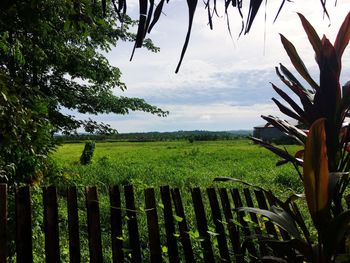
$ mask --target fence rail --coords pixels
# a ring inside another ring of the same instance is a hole
[[[90,262],[104,262],[104,249],[101,236],[104,231],[108,231],[110,235],[113,262],[178,262],[182,261],[189,262],[201,261],[206,262],[240,262],[253,261],[260,255],[266,255],[266,247],[253,242],[255,237],[263,234],[275,236],[281,239],[288,239],[287,234],[269,222],[260,218],[254,214],[247,214],[234,208],[245,206],[257,206],[261,208],[268,208],[270,204],[261,191],[247,189],[206,188],[208,189],[193,188],[189,190],[192,201],[190,209],[194,214],[195,224],[189,224],[188,217],[182,198],[179,188],[161,187],[158,192],[153,188],[144,189],[144,209],[140,210],[137,205],[142,201],[136,200],[133,185],[111,187],[109,191],[110,227],[101,227],[101,214],[97,190],[95,186],[85,188],[85,204],[88,247]],[[16,262],[33,262],[33,236],[32,200],[30,187],[15,188],[15,244]],[[57,189],[52,186],[43,188],[43,228],[45,239],[45,262],[61,262],[60,232],[62,228],[59,218],[59,206]],[[69,187],[64,197],[67,205],[67,234],[69,249],[69,261],[76,263],[81,262],[81,230],[79,226],[79,211],[77,187]],[[6,263],[8,259],[9,232],[14,230],[9,228],[8,220],[9,208],[9,192],[5,184],[0,184],[0,263]],[[141,235],[139,225],[140,220],[146,220],[147,235]],[[190,233],[197,233],[200,245],[194,249],[194,240]],[[141,244],[147,244],[147,259],[141,251],[146,247]],[[128,236],[127,240],[121,237]],[[144,237],[148,240],[140,240]]]

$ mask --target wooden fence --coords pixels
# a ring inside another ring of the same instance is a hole
[[[161,187],[159,194],[152,188],[144,189],[144,208],[142,214],[138,209],[133,186],[128,185],[123,187],[115,186],[109,189],[110,205],[110,233],[113,262],[158,262],[167,261],[176,263],[181,261],[190,262],[200,261],[207,262],[240,262],[253,261],[260,255],[266,255],[266,247],[257,245],[253,238],[247,238],[263,234],[270,235],[283,239],[288,239],[288,235],[282,230],[277,228],[268,221],[263,220],[254,214],[247,215],[234,209],[244,206],[258,206],[262,208],[268,208],[270,204],[261,191],[257,190],[244,189],[208,188],[204,190],[197,188],[190,189],[192,200],[195,224],[188,223],[185,207],[183,203],[179,189],[166,186]],[[27,186],[15,189],[15,228],[16,262],[33,262],[32,213],[31,189]],[[41,259],[51,263],[60,262],[62,258],[59,231],[58,200],[57,189],[53,187],[44,187],[43,192],[43,230],[45,237],[45,253]],[[103,258],[104,250],[101,239],[101,229],[98,195],[96,187],[86,187],[85,192],[87,223],[87,232],[90,262],[106,262]],[[70,187],[67,191],[66,197],[68,220],[68,230],[69,258],[70,262],[82,262],[81,255],[81,235],[79,230],[78,203],[76,187]],[[9,238],[7,234],[10,230],[8,224],[8,201],[10,194],[6,185],[2,184],[0,188],[0,263],[7,263]],[[147,224],[147,240],[141,240],[139,228],[140,217],[145,217]],[[191,231],[198,234],[199,245],[194,249],[194,240],[190,235]],[[141,242],[147,243],[147,259],[141,251]],[[128,236],[128,240],[120,238],[124,235]],[[213,225],[210,229],[215,231],[209,231],[209,225]]]

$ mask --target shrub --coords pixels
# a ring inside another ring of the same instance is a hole
[[[93,141],[87,141],[85,144],[85,145],[84,149],[80,158],[80,162],[82,165],[86,165],[90,163],[92,159],[95,147],[95,142]]]

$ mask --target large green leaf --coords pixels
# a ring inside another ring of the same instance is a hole
[[[238,209],[238,211],[250,212],[253,213],[262,215],[270,219],[273,223],[277,225],[286,231],[291,235],[296,238],[300,240],[302,240],[299,230],[298,230],[292,217],[286,212],[282,209],[273,206],[272,205],[271,210],[272,211],[263,209],[250,207],[243,207]]]

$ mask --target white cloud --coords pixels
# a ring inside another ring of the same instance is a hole
[[[128,88],[124,95],[145,98],[151,103],[157,104],[171,113],[168,118],[159,118],[142,113],[136,113],[121,117],[97,117],[103,119],[108,119],[112,126],[122,131],[137,131],[202,129],[217,130],[251,128],[255,125],[261,123],[259,116],[276,112],[276,108],[270,104],[270,97],[275,96],[269,84],[270,80],[279,85],[273,68],[281,62],[290,68],[291,64],[280,42],[279,33],[283,33],[296,47],[312,72],[317,72],[313,52],[296,14],[300,10],[316,28],[319,35],[324,33],[333,41],[342,21],[350,9],[350,1],[338,1],[338,6],[334,8],[332,3],[328,4],[331,20],[331,27],[327,18],[323,19],[320,1],[315,0],[287,2],[276,23],[272,23],[281,1],[268,1],[267,23],[264,22],[264,7],[260,10],[250,33],[236,40],[241,24],[240,19],[230,19],[234,41],[230,38],[224,18],[214,19],[214,30],[210,31],[207,25],[207,14],[202,5],[197,9],[190,43],[179,74],[174,73],[181,51],[187,28],[187,9],[185,1],[172,1],[163,9],[167,16],[162,16],[150,36],[161,49],[160,53],[154,54],[144,50],[137,50],[133,61],[129,62],[133,44],[120,43],[108,56],[111,62],[120,68]],[[344,54],[343,68],[349,67],[350,62],[350,47]],[[349,69],[341,76],[344,81],[350,79]],[[129,6],[137,16],[137,4]],[[266,28],[266,41],[264,44],[264,34]],[[221,8],[220,15],[225,14]],[[318,75],[314,73],[316,80]],[[223,3],[219,0],[218,5]]]

